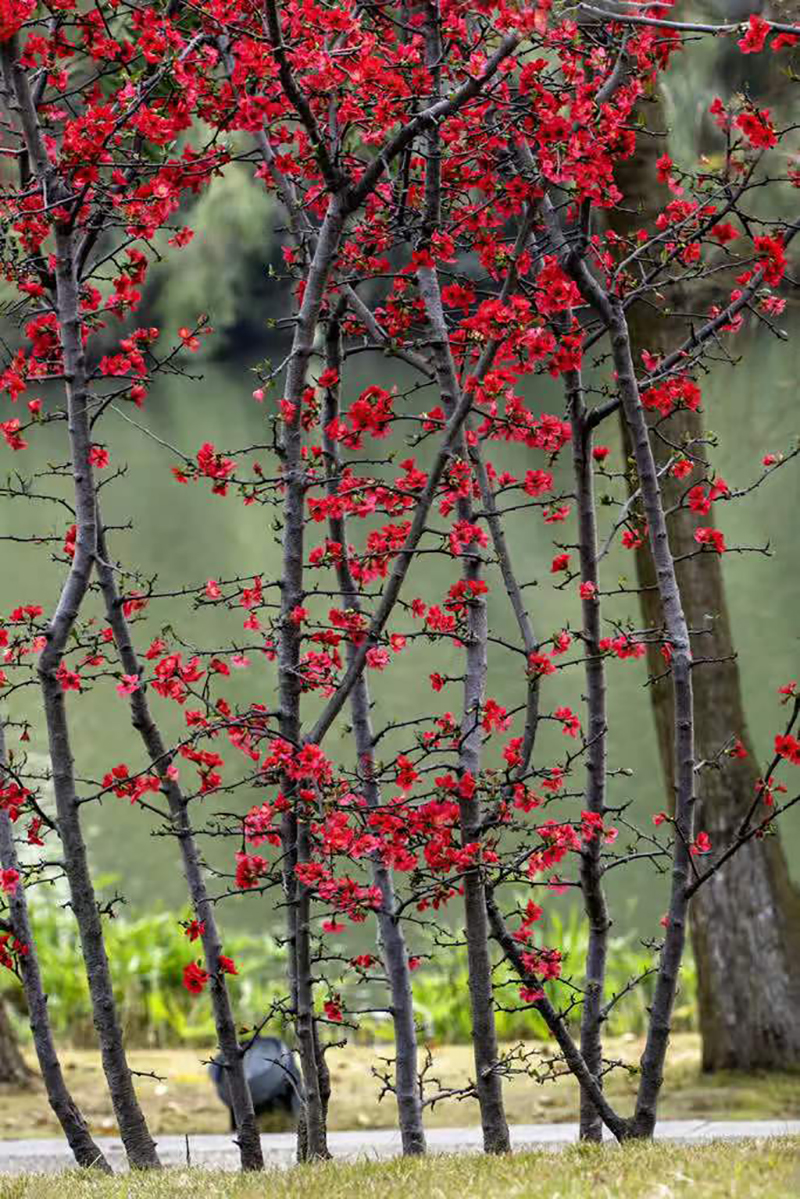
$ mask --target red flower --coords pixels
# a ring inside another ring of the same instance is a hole
[[[724,536],[720,530],[710,527],[704,527],[700,526],[695,530],[694,539],[699,545],[703,546],[707,545],[712,547],[719,554],[724,553],[727,548],[724,541]]]
[[[21,29],[22,25],[32,17],[36,7],[36,0],[2,0],[0,7],[0,42],[7,42]]]
[[[776,754],[792,763],[796,765],[800,765],[800,743],[790,734],[784,735],[776,735],[774,744]]]
[[[78,673],[68,669],[64,662],[61,662],[56,672],[56,677],[60,684],[63,691],[73,690],[80,691],[82,686],[81,679]]]
[[[554,715],[557,720],[562,721],[562,733],[575,739],[580,731],[580,721],[578,717],[573,714],[572,710],[568,707],[560,707],[555,710]]]
[[[336,1023],[341,1023],[343,1018],[342,1014],[340,997],[336,997],[326,1000],[323,1005],[325,1014],[328,1019]]]
[[[772,26],[755,13],[749,16],[749,24],[744,36],[738,40],[738,44],[743,54],[758,53],[763,49]]]
[[[183,985],[190,993],[197,994],[201,993],[205,988],[209,980],[209,974],[196,963],[193,962],[184,967],[183,974]]]
[[[361,954],[351,959],[350,963],[351,965],[362,969],[366,969],[372,966],[376,960],[371,954]]]
[[[412,762],[406,755],[400,754],[396,760],[396,772],[395,783],[403,790],[407,790],[411,788],[416,780],[419,776]]]
[[[204,475],[215,480],[215,484],[212,490],[217,494],[226,495],[226,482],[235,469],[235,464],[233,460],[218,453],[213,443],[205,442],[197,453],[196,459],[199,472]]]
[[[22,436],[19,431],[21,427],[21,422],[17,417],[4,422],[0,422],[0,433],[4,438],[8,446],[14,451],[18,451],[26,448],[28,443]]]
[[[16,869],[10,868],[0,871],[0,887],[5,894],[15,896],[18,886],[20,877],[19,873]]]
[[[627,549],[639,549],[643,544],[643,540],[640,534],[634,530],[627,529],[623,532],[622,539],[622,544]]]
[[[764,235],[754,238],[754,246],[760,257],[758,265],[764,272],[765,281],[771,286],[776,286],[781,282],[787,266],[787,262],[782,238]]]
[[[128,696],[138,691],[141,685],[141,681],[138,675],[123,675],[121,682],[117,684],[116,691],[122,696]]]
[[[530,672],[539,675],[549,675],[554,673],[556,668],[550,657],[546,655],[537,653],[531,653],[528,659],[528,665]]]
[[[777,145],[777,136],[769,118],[769,109],[759,111],[741,113],[736,119],[735,123],[752,145],[758,148],[769,148]]]
[[[245,890],[252,889],[258,886],[259,879],[268,871],[268,862],[262,857],[258,855],[251,855],[241,851],[236,853],[236,865],[235,882],[238,889]]]

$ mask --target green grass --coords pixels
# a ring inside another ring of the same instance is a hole
[[[672,1199],[701,1196],[705,1199],[781,1199],[800,1194],[800,1138],[775,1139],[694,1146],[655,1144],[602,1148],[576,1147],[560,1152],[523,1153],[499,1159],[480,1156],[439,1156],[420,1161],[396,1160],[384,1163],[328,1163],[247,1177],[206,1170],[170,1171],[162,1174],[108,1179],[73,1172],[56,1178],[39,1175],[0,1179],[0,1199],[160,1199],[201,1194],[206,1199],[354,1199],[400,1199],[412,1194],[424,1199],[634,1199]]]

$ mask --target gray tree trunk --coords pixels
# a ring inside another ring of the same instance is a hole
[[[201,938],[206,969],[209,975],[211,1001],[222,1064],[227,1076],[227,1089],[238,1137],[242,1170],[259,1171],[264,1163],[259,1133],[250,1092],[245,1076],[243,1058],[240,1052],[235,1019],[225,976],[220,967],[222,944],[213,904],[209,896],[202,860],[190,818],[188,802],[176,780],[169,777],[167,771],[173,759],[152,716],[143,684],[130,697],[131,718],[155,769],[167,799],[173,831],[178,840],[184,872],[194,915],[203,928]],[[142,672],[122,605],[98,507],[98,548],[97,575],[122,666],[126,675],[140,677]]]
[[[18,1088],[30,1087],[32,1080],[32,1072],[24,1060],[17,1039],[9,1019],[5,1000],[0,996],[0,1084]],[[7,816],[0,814],[0,821],[7,821]]]
[[[603,886],[602,837],[598,831],[581,852],[581,887],[588,928],[585,990],[581,1018],[581,1052],[588,1068],[602,1087],[602,1042],[603,1006],[609,933],[611,922]],[[607,731],[605,667],[600,649],[601,619],[599,600],[593,595],[581,600],[584,647],[586,657],[585,678],[588,722],[587,737],[585,804],[587,810],[603,818],[606,811]],[[594,492],[591,430],[586,425],[586,411],[581,373],[569,370],[565,377],[572,428],[572,446],[579,528],[579,551],[582,583],[590,583],[599,589],[596,507]],[[583,1140],[602,1141],[602,1117],[588,1094],[581,1090],[580,1135]]]
[[[82,333],[74,231],[70,222],[55,221],[55,253],[56,307],[62,353],[77,536],[74,557],[46,633],[47,642],[37,666],[47,727],[50,763],[60,837],[72,909],[78,926],[96,1028],[109,1090],[129,1163],[134,1168],[157,1168],[160,1163],[134,1088],[117,1011],[102,925],[81,825],[69,725],[64,694],[57,674],[89,586],[97,546],[96,495],[90,458],[91,434],[88,409],[87,371]],[[13,96],[31,173],[42,188],[46,205],[70,204],[74,198],[65,190],[50,161],[25,70],[18,64],[18,41],[14,37],[0,46],[0,56],[6,93]]]
[[[494,1007],[492,969],[483,867],[479,858],[464,871],[464,923],[467,946],[473,1049],[485,1152],[500,1153],[510,1150],[510,1140],[504,1108]],[[465,670],[459,758],[459,774],[469,773],[477,780],[481,768],[482,746],[481,708],[484,702],[487,667],[488,615],[483,597],[476,594],[469,602],[465,643]],[[450,421],[462,403],[462,397],[449,344],[437,276],[431,268],[421,267],[418,271],[418,286],[425,308],[430,332],[431,352],[444,409]],[[471,796],[459,798],[461,845],[481,843],[482,812],[478,792]],[[479,549],[473,542],[462,551],[462,577],[468,582],[481,580],[482,563]],[[475,522],[470,498],[458,497],[457,516],[471,525]],[[468,461],[467,442],[462,430],[455,447],[458,458]],[[429,142],[429,174],[431,167]]]
[[[699,1012],[703,1069],[778,1069],[800,1065],[800,894],[790,879],[780,836],[749,840],[693,897],[691,913],[691,933],[699,984]],[[733,837],[751,805],[761,770],[747,727],[740,679],[726,600],[721,559],[714,551],[700,554],[693,535],[699,520],[684,507],[669,517],[670,541],[678,561],[677,569],[690,629],[707,631],[691,637],[693,656],[715,658],[715,664],[693,670],[697,760],[711,759],[731,737],[739,737],[748,753],[747,758],[723,757],[718,768],[704,769],[699,776],[696,827],[709,833],[714,849],[722,849]],[[657,184],[655,162],[663,147],[655,138],[641,138],[635,156],[617,170],[617,182],[625,196],[654,215],[665,203],[664,189]],[[675,319],[639,303],[628,314],[636,360],[642,347],[657,355],[671,350],[685,332]],[[663,679],[649,688],[665,782],[666,808],[674,792],[672,745],[673,712],[669,679]],[[662,627],[663,619],[651,553],[646,545],[635,552],[643,623],[649,627]],[[673,416],[669,423],[670,441],[703,439],[703,416],[687,411]],[[661,480],[666,508],[674,508],[694,480],[678,481],[667,475]],[[648,647],[648,664],[652,676],[663,675],[664,663],[657,646]],[[614,227],[622,233],[625,213],[613,214]],[[658,108],[648,116],[651,127],[657,120]],[[712,513],[701,522],[713,526]]]
[[[281,613],[278,663],[281,735],[292,745],[299,746],[301,739],[300,709],[302,685],[300,666],[302,635],[291,614],[303,599],[305,499],[306,479],[302,455],[301,400],[328,277],[344,230],[345,220],[339,198],[332,199],[319,234],[295,326],[291,359],[287,370],[285,396],[295,409],[295,416],[283,429],[282,462],[285,485],[282,556]],[[288,978],[303,1076],[304,1110],[298,1125],[298,1159],[328,1158],[322,1065],[314,1019],[311,933],[310,924],[311,890],[297,880],[295,866],[310,860],[309,816],[297,795],[294,780],[284,777],[282,787],[293,806],[283,819],[281,831],[287,924]]]
[[[24,886],[21,879],[15,892],[8,900],[10,922],[14,937],[27,947],[27,953],[19,957],[19,973],[27,1004],[29,1021],[38,1061],[50,1106],[58,1119],[78,1165],[84,1167],[92,1167],[111,1174],[111,1169],[101,1151],[92,1138],[83,1116],[66,1085],[52,1034],[33,932],[30,922]],[[34,1075],[24,1061],[6,1013],[4,1004],[0,1000],[0,1082],[18,1087],[29,1087]],[[7,870],[19,870],[12,823],[7,813],[0,811],[0,865]],[[0,770],[5,763],[4,729],[0,723]]]
[[[384,864],[379,852],[371,856],[373,881],[381,893],[381,906],[377,914],[379,944],[388,980],[395,1042],[395,1087],[403,1152],[407,1155],[423,1154],[426,1148],[418,1067],[417,1038],[411,977],[403,928],[398,916],[392,871]],[[366,674],[362,673],[352,689],[350,703],[359,774],[369,808],[379,810],[383,802],[381,789],[376,777],[370,693]],[[338,445],[327,433],[331,421],[340,413],[340,386],[337,382],[326,390],[323,423],[323,443],[327,458],[327,487],[330,495],[336,495],[342,466]],[[362,611],[359,593],[345,551],[337,562],[337,578],[345,610]],[[340,376],[342,364],[340,316],[338,311],[329,318],[326,334],[326,366]],[[330,537],[346,548],[348,544],[347,520],[343,514],[329,517]],[[356,649],[352,641],[347,642],[348,663],[352,662]]]

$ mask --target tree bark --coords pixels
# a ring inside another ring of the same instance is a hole
[[[473,863],[463,872],[464,916],[467,947],[472,1036],[477,1088],[485,1152],[498,1153],[510,1151],[510,1140],[504,1108],[495,1018],[491,959],[483,866],[479,848]],[[462,724],[460,732],[459,775],[469,774],[477,781],[481,767],[482,747],[481,709],[484,701],[487,666],[488,617],[484,598],[474,594],[468,601]],[[425,307],[430,335],[431,353],[444,408],[450,421],[463,402],[450,347],[436,271],[422,266],[417,272],[419,291]],[[461,843],[463,847],[482,844],[482,813],[478,791],[472,795],[459,797]],[[482,573],[481,554],[476,544],[471,542],[462,552],[462,576],[467,583],[480,581]],[[474,525],[472,502],[468,497],[458,497],[457,508],[458,519]],[[467,441],[462,429],[454,450],[464,462],[468,461]],[[431,169],[431,148],[429,143],[429,173]]]
[[[88,407],[87,370],[81,327],[79,286],[75,253],[75,234],[70,219],[55,222],[55,305],[61,342],[77,535],[72,563],[47,630],[46,645],[39,658],[38,672],[47,727],[50,763],[57,813],[57,823],[72,907],[78,928],[102,1059],[115,1114],[130,1166],[137,1168],[157,1168],[160,1163],[134,1088],[115,1002],[102,925],[82,831],[66,702],[58,673],[88,588],[97,548],[96,494],[90,457],[91,437]],[[6,92],[14,98],[31,172],[41,187],[46,205],[71,204],[73,199],[50,162],[25,69],[19,66],[17,38],[11,38],[0,49]]]
[[[16,1035],[10,1022],[5,1001],[0,996],[0,1084],[22,1089],[30,1087],[32,1080],[32,1072],[23,1058]],[[2,850],[3,826],[9,822],[6,813],[0,813],[0,850]],[[16,868],[8,865],[3,859],[3,868]]]
[[[87,591],[96,551],[97,533],[94,483],[89,458],[91,439],[88,419],[85,363],[80,331],[78,289],[74,268],[72,233],[56,230],[56,271],[59,320],[63,351],[78,533],[73,563],[48,630],[47,644],[41,655],[38,668],[45,712],[59,835],[61,839],[73,913],[77,921],[104,1070],[120,1132],[130,1164],[135,1168],[153,1168],[159,1165],[155,1147],[136,1096],[119,1023],[102,926],[79,815],[79,807],[65,698],[56,672],[63,661],[65,649]]]
[[[111,1169],[102,1152],[92,1138],[82,1113],[75,1102],[65,1082],[52,1033],[39,965],[37,949],[30,921],[24,886],[21,878],[15,891],[8,901],[11,927],[15,938],[27,947],[27,952],[19,956],[19,973],[27,1004],[30,1027],[39,1064],[49,1103],[61,1126],[78,1165],[111,1173]],[[0,1082],[22,1087],[30,1085],[33,1073],[24,1062],[6,1014],[4,1005],[0,1001]],[[7,813],[0,810],[0,864],[3,869],[19,870],[12,823]],[[0,724],[0,770],[6,764],[4,730]]]
[[[417,1038],[410,968],[403,929],[398,916],[392,872],[377,852],[371,858],[373,880],[381,895],[381,906],[378,912],[379,943],[389,985],[396,1054],[395,1087],[403,1152],[407,1155],[424,1154],[426,1147],[417,1059]],[[375,777],[374,738],[370,711],[371,701],[366,673],[362,673],[353,687],[350,704],[359,775],[363,783],[365,799],[371,810],[381,810],[382,791]],[[329,517],[331,539],[340,543],[343,551],[337,562],[337,577],[343,608],[361,613],[359,593],[347,557],[348,536],[346,516]],[[323,443],[327,458],[327,485],[329,495],[336,495],[342,465],[337,443],[327,432],[333,419],[339,415],[340,385],[338,381],[326,389],[323,425]],[[340,319],[337,311],[329,320],[326,335],[326,366],[340,377],[342,364]],[[352,661],[357,647],[348,639],[347,648],[348,663]]]
[[[585,799],[586,810],[603,819],[606,809],[607,729],[605,667],[600,649],[601,623],[597,553],[597,526],[593,476],[592,431],[586,424],[586,408],[580,371],[568,371],[565,378],[572,429],[572,446],[578,516],[581,583],[595,587],[595,592],[581,599],[587,708],[588,715]],[[602,1032],[608,937],[611,922],[603,886],[602,835],[599,828],[582,850],[580,871],[583,902],[588,925],[585,990],[581,1018],[581,1051],[587,1066],[602,1088]],[[580,1136],[582,1140],[602,1141],[602,1118],[588,1094],[582,1089],[580,1105]]]
[[[510,1151],[510,1140],[504,1108],[494,1008],[493,982],[483,865],[481,860],[482,816],[479,792],[459,796],[461,847],[478,846],[475,856],[463,876],[465,933],[467,944],[468,974],[476,1081],[485,1152],[498,1153]],[[468,595],[463,702],[458,769],[461,777],[469,773],[477,784],[482,756],[481,709],[484,701],[487,672],[488,613],[482,595]],[[451,350],[436,269],[421,265],[417,271],[417,281],[430,333],[432,362],[446,415],[450,421],[459,408],[463,398]],[[435,123],[426,132],[426,158],[423,219],[417,247],[429,251],[433,235],[440,229],[442,212],[441,136]],[[426,65],[431,74],[431,93],[434,100],[440,100],[442,48],[440,0],[427,0],[424,27]],[[481,581],[482,562],[479,548],[473,541],[462,552],[462,577],[467,584]],[[455,507],[460,520],[474,524],[471,498],[460,496]],[[466,464],[469,460],[466,437],[462,428],[454,447],[455,453]]]
[[[691,933],[699,986],[699,1016],[703,1069],[779,1069],[800,1065],[800,893],[791,881],[780,836],[750,839],[697,893],[691,905]],[[716,659],[713,665],[700,666],[693,672],[697,761],[710,761],[730,739],[738,736],[747,752],[747,758],[725,757],[699,775],[696,827],[709,833],[714,850],[721,850],[732,839],[752,803],[761,769],[747,728],[740,677],[726,599],[722,563],[715,551],[699,554],[693,533],[699,521],[685,506],[671,512],[668,523],[690,630],[693,656]],[[654,215],[664,206],[664,189],[657,184],[655,161],[662,148],[653,138],[640,138],[635,156],[617,170],[617,182],[626,197]],[[674,348],[679,321],[644,304],[634,304],[628,314],[635,360],[643,348],[658,356]],[[670,808],[674,782],[671,742],[673,719],[670,680],[662,678],[649,688],[667,797]],[[635,552],[643,623],[648,627],[662,627],[663,618],[651,553],[646,545]],[[669,418],[668,431],[671,442],[695,441],[694,455],[702,457],[703,419],[701,414],[683,410]],[[700,472],[686,483],[662,475],[662,490],[667,511],[674,509]],[[647,647],[650,675],[663,676],[664,663],[657,645]],[[611,218],[617,232],[624,232],[625,212],[616,209]],[[713,526],[711,513],[701,523]],[[623,420],[625,445],[631,447]]]
[[[301,739],[300,709],[302,682],[300,667],[302,632],[291,613],[303,602],[305,499],[306,477],[302,454],[303,434],[301,422],[302,398],[325,289],[346,224],[340,199],[333,196],[321,227],[297,318],[285,388],[286,399],[293,407],[293,417],[285,424],[282,451],[282,465],[285,484],[280,629],[278,662],[281,736],[298,749]],[[296,879],[296,866],[309,860],[310,848],[307,811],[301,809],[294,780],[283,777],[283,791],[293,806],[282,822],[283,879],[286,903],[289,987],[302,1068],[304,1088],[304,1109],[298,1127],[298,1159],[328,1158],[318,1043],[314,1022],[311,933],[310,924],[311,890]]]
[[[200,852],[189,815],[188,802],[178,782],[166,773],[173,759],[152,716],[143,684],[130,697],[131,718],[158,776],[167,799],[172,827],[178,840],[184,873],[194,914],[203,929],[201,936],[205,964],[210,980],[211,1001],[223,1069],[227,1074],[227,1087],[238,1137],[242,1169],[248,1171],[262,1170],[264,1164],[259,1132],[239,1046],[236,1024],[224,973],[219,969],[222,944],[213,905],[209,896]],[[109,624],[112,630],[124,673],[140,678],[142,671],[124,612],[98,509],[98,541],[97,572]]]

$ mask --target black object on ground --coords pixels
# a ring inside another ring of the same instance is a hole
[[[295,1053],[278,1037],[258,1035],[239,1046],[243,1054],[245,1076],[252,1098],[254,1110],[257,1117],[267,1114],[283,1111],[290,1113],[296,1118],[302,1105],[302,1081]],[[231,1128],[235,1130],[226,1074],[219,1056],[209,1064],[209,1074],[220,1099],[228,1108],[231,1115]]]

